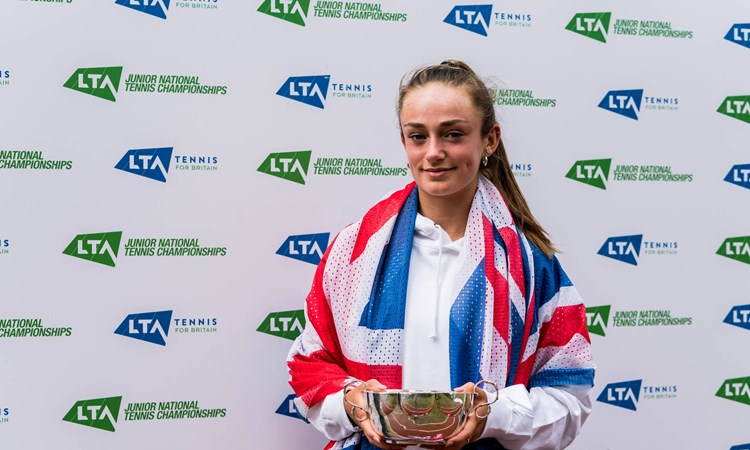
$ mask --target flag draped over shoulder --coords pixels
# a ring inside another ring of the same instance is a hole
[[[481,175],[469,215],[452,295],[454,299],[450,312],[449,344],[450,376],[452,388],[485,379],[495,382],[499,388],[519,384],[527,387],[563,385],[593,385],[594,370],[584,306],[577,292],[554,256],[549,258],[531,245],[515,225],[504,200],[493,184]],[[402,339],[410,254],[418,205],[416,184],[411,183],[373,206],[362,219],[341,231],[328,248],[317,269],[306,303],[307,326],[291,348],[287,361],[298,408],[303,415],[328,395],[340,391],[347,381],[376,379],[393,390],[401,387]],[[358,433],[343,441],[330,443],[327,449],[374,448]]]

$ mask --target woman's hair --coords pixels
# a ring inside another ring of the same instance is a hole
[[[483,120],[481,128],[482,136],[486,136],[497,122],[495,113],[493,96],[487,86],[466,63],[456,60],[447,60],[437,65],[433,65],[417,69],[406,82],[406,76],[401,80],[396,113],[400,114],[404,99],[409,92],[430,83],[438,83],[465,88],[475,105],[481,113]],[[548,257],[556,250],[547,233],[533,216],[512,172],[501,138],[495,151],[489,156],[487,166],[480,166],[480,173],[490,180],[498,189],[504,198],[517,225],[530,241]]]

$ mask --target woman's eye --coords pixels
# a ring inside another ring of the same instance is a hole
[[[423,141],[425,138],[425,136],[421,134],[413,134],[409,135],[409,137],[411,140],[419,142],[419,141]]]
[[[464,135],[462,133],[458,131],[452,131],[446,134],[446,136],[450,139],[457,139]]]

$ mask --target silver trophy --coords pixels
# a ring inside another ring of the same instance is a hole
[[[352,407],[351,414],[358,421],[370,419],[375,429],[384,436],[384,441],[391,444],[410,445],[437,445],[444,444],[450,438],[461,431],[468,416],[473,413],[482,419],[489,414],[491,404],[497,401],[499,393],[496,383],[485,380],[477,382],[473,392],[413,390],[386,390],[379,392],[364,390],[366,406],[355,405],[345,397],[346,402]],[[473,407],[473,402],[476,395],[476,388],[481,384],[488,384],[494,386],[495,394],[494,400]],[[486,415],[479,415],[477,409],[487,406]],[[345,391],[348,386],[363,383],[359,381],[352,381],[345,386]]]

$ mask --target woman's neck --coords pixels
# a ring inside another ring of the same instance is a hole
[[[420,191],[419,200],[419,213],[441,227],[450,236],[451,240],[456,241],[464,236],[466,226],[473,199],[473,191],[471,197],[460,198],[448,197],[437,197],[424,195]]]

